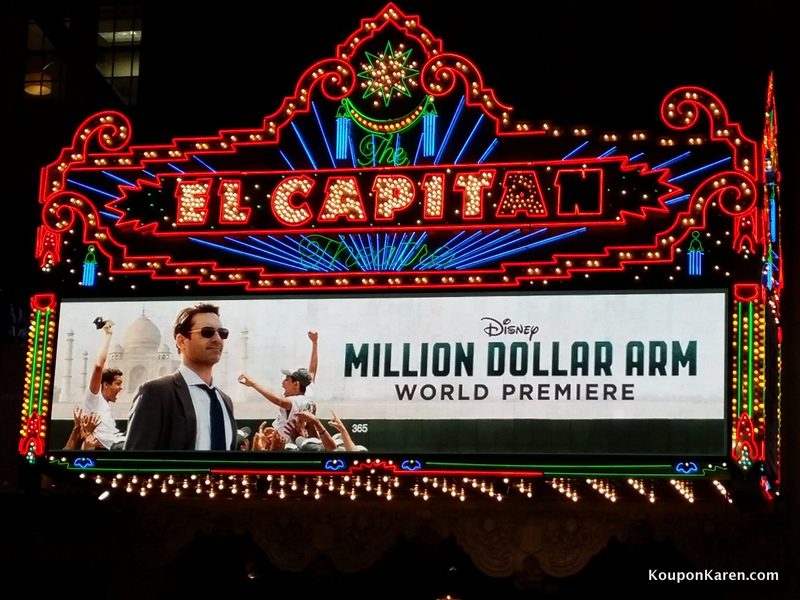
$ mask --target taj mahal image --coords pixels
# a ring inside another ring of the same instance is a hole
[[[168,345],[157,325],[143,312],[120,336],[116,332],[112,339],[105,367],[121,369],[124,376],[124,387],[119,398],[120,403],[131,403],[131,396],[141,383],[175,371],[180,363],[174,347]],[[66,347],[63,352],[63,360],[65,367],[60,379],[55,382],[57,387],[56,403],[81,404],[86,391],[97,354],[85,349],[81,350],[79,356],[75,356],[76,331],[71,330],[66,333]],[[98,348],[102,340],[101,334],[96,334]]]
[[[111,306],[94,303],[75,305],[65,304],[59,329],[56,362],[53,383],[52,415],[54,419],[72,419],[73,406],[83,403],[91,374],[105,335],[92,322],[99,314],[107,315],[114,325],[105,367],[120,369],[123,374],[123,389],[111,409],[116,420],[126,420],[137,389],[144,382],[173,372],[180,366],[180,359],[173,341],[172,322],[177,311],[170,303],[115,302]],[[241,372],[264,372],[251,357],[261,354],[256,347],[250,348],[248,328],[244,326],[230,329],[230,337],[226,342],[224,354],[214,370],[215,383],[227,392],[237,405],[237,418],[272,418],[273,412],[261,396],[236,381]],[[278,374],[270,381],[268,375],[262,374],[265,383],[273,387],[279,386]]]

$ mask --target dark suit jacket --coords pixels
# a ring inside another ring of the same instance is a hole
[[[196,415],[187,384],[179,372],[171,374],[144,383],[138,389],[132,405],[125,443],[125,450],[194,450],[197,430]],[[233,416],[232,402],[230,397],[218,390],[224,402],[232,427],[232,440],[230,450],[235,449],[237,426]]]

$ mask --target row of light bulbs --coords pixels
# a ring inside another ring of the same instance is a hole
[[[91,479],[105,490],[100,496],[107,497],[113,492],[120,491],[145,497],[150,495],[179,497],[278,498],[311,498],[318,500],[325,496],[338,496],[352,500],[365,496],[373,496],[391,501],[404,491],[414,498],[427,501],[436,496],[449,497],[464,503],[470,497],[485,497],[500,502],[513,495],[531,499],[537,496],[534,479],[417,476],[405,482],[405,477],[377,473],[361,475],[221,475],[217,474],[180,476],[154,474],[150,476],[119,473],[111,477],[81,473],[80,479]],[[591,478],[583,480],[565,478],[552,478],[544,482],[573,503],[581,499],[579,490],[589,489],[613,503],[617,502],[621,484],[625,482],[652,504],[656,502],[655,484],[644,479],[615,480]],[[671,484],[688,503],[694,503],[694,482],[687,480],[670,480]],[[723,483],[714,479],[713,484],[727,502],[733,502]]]

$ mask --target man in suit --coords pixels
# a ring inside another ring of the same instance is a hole
[[[218,307],[212,304],[198,304],[183,309],[176,317],[173,333],[182,364],[176,372],[144,383],[137,392],[132,406],[125,445],[125,450],[232,450],[236,448],[236,426],[231,398],[213,385],[212,368],[221,358],[228,330],[222,327]]]

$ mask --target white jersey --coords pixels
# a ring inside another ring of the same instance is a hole
[[[125,441],[125,434],[119,431],[116,425],[116,422],[112,414],[109,402],[104,399],[101,393],[93,394],[88,388],[87,390],[82,409],[87,414],[93,412],[99,416],[100,421],[94,432],[95,437],[100,441],[104,448],[111,449],[114,444]]]
[[[312,399],[313,391],[312,392],[313,384],[307,387],[304,395],[291,396],[286,398],[292,402],[292,407],[288,411],[279,407],[279,416],[272,422],[272,427],[280,433],[286,443],[290,443],[294,441],[294,432],[290,430],[289,425],[295,416],[299,411],[310,410],[314,403]]]

